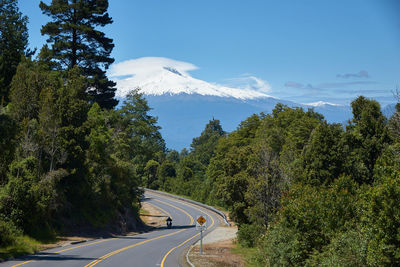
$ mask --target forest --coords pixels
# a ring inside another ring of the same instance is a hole
[[[8,248],[22,247],[33,238],[39,240],[51,239],[58,235],[87,229],[123,233],[139,225],[138,214],[143,187],[179,194],[227,210],[231,219],[239,226],[238,243],[244,248],[254,248],[250,262],[256,266],[400,266],[400,137],[400,103],[390,118],[384,116],[377,101],[361,96],[351,102],[353,118],[344,124],[327,123],[323,116],[311,109],[305,110],[278,104],[271,114],[255,114],[240,123],[235,131],[226,133],[217,119],[210,120],[201,135],[194,138],[190,148],[179,151],[167,149],[155,117],[148,114],[151,109],[139,89],[133,89],[121,104],[115,98],[115,83],[107,78],[106,70],[114,60],[110,56],[114,42],[97,29],[113,22],[107,11],[109,1],[88,1],[81,5],[71,4],[67,1],[54,1],[49,5],[40,2],[40,8],[51,20],[41,28],[49,42],[38,51],[28,50],[28,18],[19,11],[17,0],[1,0],[0,8],[0,253]],[[393,96],[400,102],[398,93]]]
[[[101,231],[120,233],[136,228],[140,222],[138,216],[142,191],[139,187],[148,161],[158,159],[165,151],[165,144],[160,134],[156,119],[148,114],[150,109],[144,97],[134,89],[116,109],[118,102],[115,98],[115,83],[106,77],[106,69],[114,61],[110,56],[114,42],[97,29],[113,22],[107,13],[108,1],[93,1],[71,4],[66,1],[54,1],[49,5],[40,2],[41,11],[52,19],[42,27],[42,34],[48,37],[48,44],[42,47],[34,59],[35,51],[27,50],[28,40],[27,17],[20,13],[17,0],[1,0],[0,5],[0,211],[0,253],[2,257],[12,250],[25,252],[32,239],[50,241],[60,234],[70,234]],[[71,15],[70,9],[77,11]]]
[[[353,118],[345,124],[331,124],[326,122],[321,114],[300,108],[291,108],[279,103],[271,114],[255,114],[242,122],[235,131],[228,133],[224,132],[218,120],[211,120],[199,137],[194,138],[189,151],[168,151],[165,162],[150,161],[146,164],[147,186],[187,196],[206,203],[224,208],[229,211],[230,217],[239,225],[238,240],[242,247],[253,247],[255,251],[249,261],[256,266],[396,266],[400,264],[400,207],[398,203],[400,196],[400,103],[396,107],[396,112],[388,120],[383,114],[377,101],[360,96],[351,102]]]

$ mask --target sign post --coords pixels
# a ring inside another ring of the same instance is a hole
[[[203,232],[201,228],[200,235],[200,255],[204,254],[203,253],[202,248],[202,238],[203,240],[202,232]]]
[[[196,220],[196,227],[199,231],[200,229],[200,255],[202,255],[203,254],[202,243],[203,236],[202,233],[206,228],[206,219],[202,216],[198,216],[198,218]]]

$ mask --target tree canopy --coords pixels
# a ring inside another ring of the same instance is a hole
[[[18,4],[18,0],[1,0],[0,3],[0,105],[6,105],[9,101],[9,94],[10,84],[21,58],[25,54],[28,44],[28,31],[27,26],[28,18],[19,11]]]
[[[271,114],[255,114],[242,121],[235,131],[225,134],[214,120],[209,122],[199,137],[193,139],[190,151],[184,150],[178,155],[173,150],[165,162],[160,161],[150,166],[163,170],[152,176],[152,184],[159,188],[226,208],[232,219],[239,225],[238,240],[242,246],[258,247],[250,260],[257,266],[394,266],[399,264],[398,250],[400,233],[397,219],[399,211],[397,203],[399,188],[399,109],[388,121],[383,115],[377,101],[360,96],[352,102],[353,118],[348,125],[329,123],[322,116],[311,109],[293,108],[278,103]],[[170,170],[175,165],[176,175],[166,174],[167,165]]]
[[[87,89],[93,101],[97,102],[101,107],[109,109],[115,107],[118,102],[114,97],[116,89],[115,83],[107,78],[105,73],[109,66],[115,60],[110,55],[114,47],[113,40],[105,36],[103,32],[99,31],[97,27],[103,27],[113,22],[107,11],[108,7],[108,0],[70,0],[64,1],[52,0],[51,4],[48,5],[41,1],[40,6],[43,13],[49,16],[52,20],[42,27],[41,34],[49,36],[47,42],[51,44],[50,48],[44,47],[43,55],[58,63],[54,65],[61,69],[71,69],[78,65],[83,70],[83,74],[89,79],[89,85]]]

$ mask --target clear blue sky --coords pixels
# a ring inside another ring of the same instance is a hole
[[[303,103],[312,102],[320,100],[343,104],[348,104],[355,96],[362,95],[378,99],[383,105],[395,101],[391,92],[400,84],[400,0],[274,0],[200,0],[110,0],[109,12],[115,22],[104,29],[108,36],[114,39],[115,47],[113,54],[117,62],[147,56],[159,56],[192,63],[200,68],[191,73],[194,77],[211,82],[223,83],[227,80],[246,74],[251,74],[269,83],[271,87],[270,95]],[[41,25],[47,21],[47,17],[41,14],[38,0],[20,0],[20,10],[29,17],[30,46],[40,48],[46,41],[40,34]]]

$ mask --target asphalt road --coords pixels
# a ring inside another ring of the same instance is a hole
[[[49,266],[63,267],[64,266],[83,266],[87,267],[96,266],[110,266],[114,267],[125,266],[150,267],[152,266],[171,267],[181,266],[180,261],[182,261],[182,252],[189,246],[199,239],[200,235],[198,230],[194,227],[197,216],[201,215],[207,219],[208,229],[202,233],[206,234],[216,227],[220,223],[217,215],[203,208],[184,202],[156,194],[146,192],[144,201],[148,202],[173,218],[173,224],[171,229],[163,227],[150,232],[133,236],[126,236],[115,238],[93,240],[88,242],[56,248],[45,251],[19,259],[0,263],[0,267],[5,266],[22,266],[26,267]]]

